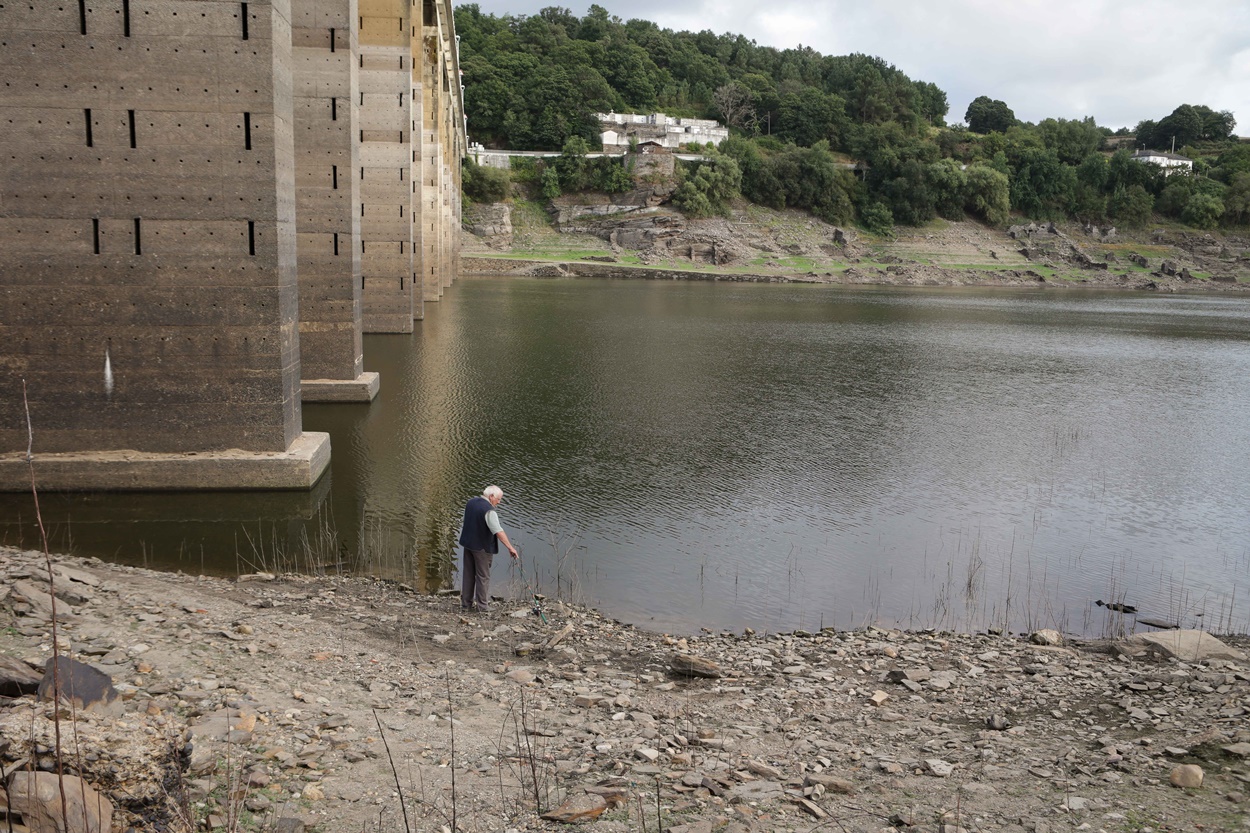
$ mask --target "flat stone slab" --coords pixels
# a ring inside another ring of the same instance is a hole
[[[35,454],[34,463],[38,488],[43,491],[167,491],[311,489],[327,468],[330,460],[330,436],[321,432],[303,432],[284,452],[257,452],[237,450],[173,453],[156,453],[122,450]],[[30,474],[24,451],[0,455],[0,492],[23,492],[30,490]]]
[[[1188,662],[1192,662],[1216,658],[1244,661],[1246,657],[1245,653],[1223,643],[1215,637],[1202,631],[1186,629],[1138,634],[1128,638],[1126,642],[1129,646],[1156,647],[1169,656]]]
[[[609,802],[605,797],[595,794],[583,794],[568,799],[558,807],[543,814],[540,818],[570,824],[588,821],[599,817],[609,807]]]

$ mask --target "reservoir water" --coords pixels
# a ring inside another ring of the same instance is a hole
[[[492,591],[517,598],[538,591],[596,605],[611,616],[661,630],[837,628],[874,624],[960,629],[1053,627],[1093,635],[1134,627],[1133,619],[1095,606],[1096,599],[1132,604],[1144,614],[1214,631],[1250,630],[1250,298],[1239,295],[1164,296],[1072,290],[941,290],[683,282],[556,280],[463,277],[408,336],[365,336],[365,369],[381,372],[381,393],[373,405],[306,405],[304,427],[332,434],[332,470],[310,494],[42,495],[42,510],[56,549],[166,569],[229,574],[265,569],[338,570],[397,579],[429,591],[457,584],[454,548],[463,502],[491,482],[505,489],[500,518],[523,553],[519,566],[497,556]],[[0,497],[0,542],[36,545],[29,496]]]

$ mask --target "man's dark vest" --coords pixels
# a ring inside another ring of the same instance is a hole
[[[494,507],[485,497],[475,497],[468,501],[465,508],[462,530],[459,540],[461,545],[470,550],[498,553],[498,542],[496,536],[490,530],[485,520],[486,516]]]

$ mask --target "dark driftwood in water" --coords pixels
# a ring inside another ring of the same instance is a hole
[[[1150,617],[1138,617],[1135,621],[1139,624],[1162,629],[1179,629],[1180,625],[1177,623]]]
[[[1101,600],[1097,600],[1095,604],[1101,607],[1105,607],[1111,610],[1124,613],[1136,613],[1137,609],[1135,606],[1116,602],[1105,602]]]

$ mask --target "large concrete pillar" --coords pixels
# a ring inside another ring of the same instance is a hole
[[[359,169],[359,88],[357,38],[358,17],[357,0],[292,0],[293,31],[296,209],[300,306],[300,332],[303,402],[368,402],[378,391],[378,373],[364,373],[362,336]]]
[[[440,129],[443,118],[443,60],[439,30],[440,3],[436,0],[423,0],[422,61],[422,95],[420,155],[421,168],[419,221],[422,230],[421,238],[422,295],[426,301],[436,301],[441,297],[443,289],[442,250],[444,238],[441,230],[442,153]]]
[[[414,106],[411,91],[413,25],[410,0],[359,0],[359,127],[360,141],[361,255],[363,322],[364,332],[412,333],[414,314],[420,316],[420,296],[413,293],[412,196],[412,131]]]
[[[329,436],[301,432],[290,10],[288,0],[248,2],[71,0],[0,4],[1,141],[7,157],[0,173],[0,306],[0,489],[28,489],[22,379],[26,382],[39,485],[56,489],[308,488],[328,463]]]

